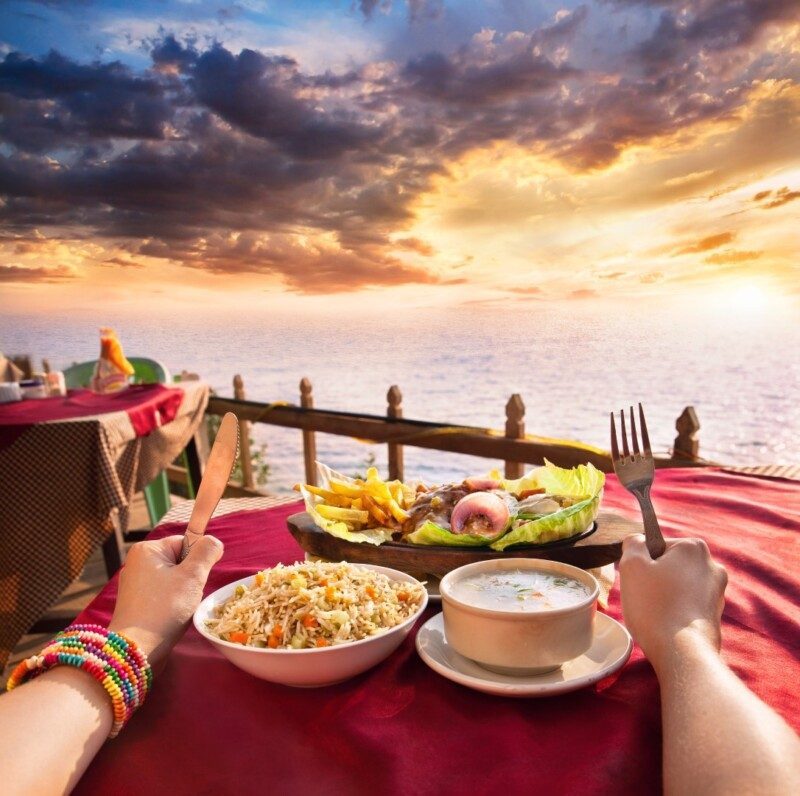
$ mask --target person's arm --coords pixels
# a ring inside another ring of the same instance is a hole
[[[727,576],[725,570],[713,561],[703,540],[689,539],[670,542],[664,555],[655,561],[649,557],[643,536],[633,536],[625,541],[620,568],[623,613],[628,628],[654,667],[660,684],[662,705],[664,786],[667,793],[682,794],[800,794],[800,738],[779,716],[752,693],[725,664],[719,654],[721,617]]]
[[[70,666],[60,666],[0,697],[0,768],[3,794],[60,794],[72,790],[108,736],[112,722],[111,700],[101,684],[84,672]],[[184,562],[176,564],[183,537],[175,536],[156,541],[140,543],[132,547],[120,576],[118,597],[110,628],[129,636],[147,656],[156,672],[181,634],[200,601],[209,570],[222,554],[222,545],[216,538],[205,536],[194,545]]]

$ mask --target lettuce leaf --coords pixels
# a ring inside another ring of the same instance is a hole
[[[470,546],[488,546],[492,541],[500,538],[505,533],[505,529],[494,537],[471,536],[466,534],[454,534],[435,523],[427,521],[411,534],[407,536],[406,540],[414,544],[425,545]]]
[[[520,524],[490,545],[494,550],[502,550],[515,544],[539,544],[569,537],[584,532],[591,524],[597,515],[605,481],[605,475],[590,463],[569,469],[561,468],[545,460],[545,465],[535,469],[517,481],[505,481],[502,486],[509,491],[520,492],[526,489],[544,488],[548,493],[581,499],[573,505],[549,515]]]
[[[602,490],[605,480],[605,475],[591,464],[583,465],[568,469],[559,467],[546,460],[545,465],[535,468],[521,478],[513,480],[507,479],[501,479],[501,488],[507,491],[519,494],[527,490],[544,488],[547,493],[582,498],[596,495]]]
[[[604,487],[605,475],[591,464],[581,465],[570,469],[560,468],[545,459],[545,465],[535,470],[538,486],[545,488],[546,493],[564,495],[574,497],[588,497],[598,495]]]
[[[598,512],[601,493],[595,496],[587,498],[569,507],[545,516],[522,523],[491,544],[492,549],[501,551],[510,546],[520,544],[539,544],[560,539],[564,539],[583,532],[590,526]]]

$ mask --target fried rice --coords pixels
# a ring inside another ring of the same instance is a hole
[[[328,563],[303,562],[288,566],[282,565],[256,573],[250,586],[239,585],[231,597],[215,609],[215,618],[206,621],[209,632],[223,640],[259,648],[286,649],[311,649],[361,640],[395,627],[416,613],[423,600],[424,588],[418,583],[392,581],[385,574],[344,562]]]

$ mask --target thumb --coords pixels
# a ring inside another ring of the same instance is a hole
[[[208,576],[211,569],[223,555],[224,547],[221,541],[214,536],[204,535],[192,545],[184,562],[197,571],[204,581]]]

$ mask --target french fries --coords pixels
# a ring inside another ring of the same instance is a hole
[[[335,507],[323,504],[320,504],[316,507],[319,514],[327,519],[336,520],[353,523],[367,523],[369,516],[368,512],[350,508]]]
[[[364,528],[387,528],[398,530],[409,515],[406,509],[413,503],[416,496],[415,491],[398,480],[388,482],[381,479],[376,468],[370,467],[366,474],[366,478],[346,481],[331,478],[326,488],[306,485],[304,489],[318,498],[315,508],[321,516],[327,519],[344,522],[349,530],[360,530]],[[295,489],[301,489],[298,484]]]

